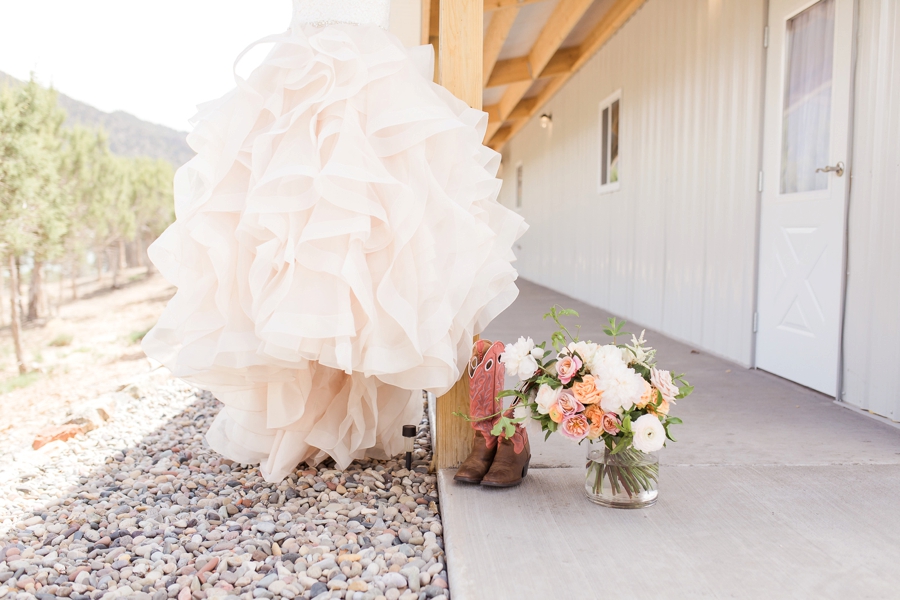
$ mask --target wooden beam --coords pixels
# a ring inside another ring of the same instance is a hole
[[[435,56],[434,63],[434,70],[433,81],[439,81],[440,50],[439,37],[440,10],[439,5],[440,0],[422,0],[429,3],[428,41],[433,47]]]
[[[530,70],[527,56],[496,61],[489,79],[484,87],[495,87],[525,81],[531,81],[533,78]]]
[[[504,92],[498,104],[500,117],[501,121],[507,119],[519,102],[525,95],[532,84],[531,80],[527,81],[510,84]]]
[[[512,127],[507,125],[499,129],[493,137],[488,145],[493,149],[499,152],[500,150],[512,134]]]
[[[575,73],[612,37],[643,4],[646,0],[617,0],[573,53],[574,59],[568,72],[551,79],[545,88],[538,94],[534,103],[527,111],[527,117],[512,122],[508,125],[499,127],[489,142],[489,146],[498,151],[525,125],[568,80]],[[501,109],[501,117],[505,120],[518,108],[518,104],[508,113],[504,113]]]
[[[480,0],[440,0],[439,36],[440,52],[440,81],[442,86],[474,108],[480,109],[482,105],[483,65],[483,12]]]
[[[420,37],[420,44],[425,45],[430,43],[431,29],[431,0],[421,0],[421,14]]]
[[[573,72],[579,69],[624,25],[643,4],[646,0],[618,0],[607,12],[600,21],[581,44],[578,58],[572,67]]]
[[[519,12],[519,8],[516,6],[498,9],[492,14],[484,37],[483,50],[483,63],[484,83],[486,84],[491,75],[498,57]]]
[[[484,107],[483,109],[488,115],[488,119],[489,123],[500,121],[499,116],[499,106],[495,104]]]
[[[556,7],[545,24],[529,53],[529,62],[532,73],[540,73],[560,47],[563,42],[591,5],[594,0],[560,0]]]
[[[429,21],[429,28],[430,36],[437,38],[439,35],[440,9],[439,8],[440,0],[430,0]]]
[[[553,56],[537,77],[532,77],[528,56],[524,56],[497,61],[493,71],[485,86],[486,88],[507,85],[512,83],[562,75],[571,72],[573,66],[578,58],[581,49],[580,45],[559,49]]]
[[[549,17],[528,55],[528,67],[531,74],[540,73],[548,64],[563,42],[594,0],[560,0]],[[499,103],[501,118],[505,120],[528,91],[531,85],[531,80],[509,84]]]
[[[571,73],[573,67],[580,55],[580,46],[573,46],[559,49],[553,56],[541,72],[539,78],[554,77]]]
[[[530,117],[533,109],[538,100],[538,97],[531,97],[522,99],[511,113],[507,116],[507,121],[522,119],[526,119]]]
[[[544,1],[545,0],[484,0],[484,11],[488,12],[514,6],[518,6],[520,7],[527,4]]]
[[[439,39],[440,84],[470,106],[477,109],[482,108],[483,76],[483,0],[440,0]],[[467,456],[471,447],[473,431],[469,423],[453,414],[455,412],[470,413],[467,364],[459,365],[464,374],[449,392],[437,399],[435,431],[434,464],[437,469],[457,467]]]

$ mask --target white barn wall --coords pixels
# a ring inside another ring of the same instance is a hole
[[[849,208],[849,230],[847,291],[843,346],[844,370],[843,401],[900,422],[900,270],[900,116],[900,4],[895,0],[860,0],[855,93],[852,180]]]
[[[651,0],[564,86],[540,113],[552,113],[552,128],[542,129],[536,117],[504,148],[502,203],[514,207],[516,164],[523,162],[523,213],[531,228],[520,242],[518,268],[522,276],[745,365],[752,363],[752,319],[755,289],[761,87],[763,63],[764,0]],[[621,88],[620,191],[598,195],[598,102]]]

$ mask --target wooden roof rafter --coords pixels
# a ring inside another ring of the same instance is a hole
[[[515,71],[514,81],[509,83],[498,104],[499,122],[489,123],[487,131],[486,139],[491,140],[525,95],[533,82],[544,70],[551,61],[563,42],[591,5],[594,0],[559,0],[531,48],[527,56],[513,59],[513,64],[505,60],[501,70],[510,67]],[[526,70],[523,74],[522,65]],[[488,81],[493,77],[493,72]]]
[[[488,145],[498,151],[522,128],[565,83],[573,74],[585,64],[640,7],[646,0],[617,0],[604,15],[583,41],[577,46],[560,49],[560,45],[590,5],[591,1],[577,0],[561,0],[557,6],[528,55],[497,62],[494,68],[497,78],[493,74],[487,78],[486,88],[495,85],[508,85],[499,103],[486,108],[489,114],[489,122],[486,139]],[[534,79],[549,77],[549,83],[535,96],[524,98]],[[567,11],[581,9],[582,3],[586,4],[573,22],[574,13]],[[523,59],[527,59],[528,73],[522,71]],[[497,3],[505,0],[490,0]],[[535,72],[539,73],[538,77],[532,76]]]

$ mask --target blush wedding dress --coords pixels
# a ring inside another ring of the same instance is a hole
[[[268,55],[246,80],[236,75],[237,88],[221,98],[201,106],[188,142],[198,155],[176,172],[175,187],[176,222],[149,248],[150,259],[178,290],[142,344],[147,354],[169,368],[174,375],[211,392],[225,405],[206,434],[211,448],[239,463],[258,463],[266,480],[279,482],[303,461],[313,465],[331,455],[340,469],[365,456],[382,458],[402,452],[401,426],[421,421],[423,388],[441,395],[455,383],[468,362],[473,337],[516,298],[513,243],[527,228],[520,216],[497,203],[499,154],[482,145],[488,115],[466,105],[433,81],[433,47],[406,49],[387,29],[390,0],[295,0],[290,30],[258,41],[273,45]]]

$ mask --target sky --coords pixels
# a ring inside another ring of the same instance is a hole
[[[197,105],[220,96],[234,87],[232,68],[236,56],[252,42],[267,35],[284,31],[290,23],[291,0],[0,0],[0,70],[19,79],[27,79],[32,71],[40,83],[53,86],[62,93],[107,112],[123,110],[147,121],[162,124],[181,131],[188,131]],[[261,60],[267,49],[259,46],[243,60],[238,73],[245,74]]]

